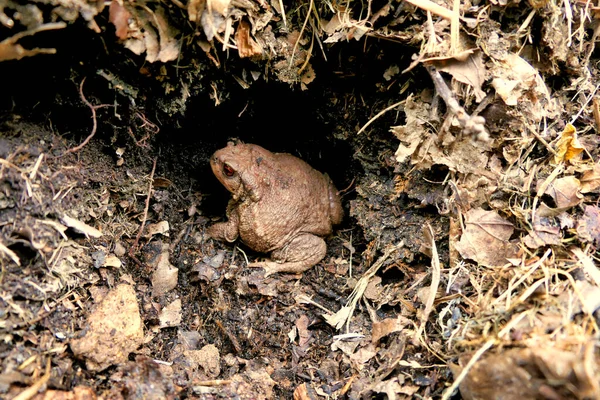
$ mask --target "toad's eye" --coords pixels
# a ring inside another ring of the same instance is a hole
[[[229,165],[228,164],[224,164],[223,168],[223,172],[227,177],[231,177],[233,176],[235,172],[233,168]]]

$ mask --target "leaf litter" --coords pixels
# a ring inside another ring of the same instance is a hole
[[[74,366],[67,349],[85,361],[87,371],[112,368],[112,390],[100,385],[105,395],[123,395],[127,389],[151,387],[165,398],[180,391],[255,395],[273,398],[275,387],[298,398],[345,396],[356,398],[381,393],[391,399],[451,397],[457,388],[463,398],[594,398],[600,395],[598,229],[599,153],[594,137],[598,125],[596,71],[591,65],[597,32],[586,32],[588,21],[597,17],[584,2],[510,4],[502,1],[470,6],[423,0],[401,3],[388,2],[375,11],[372,4],[303,2],[296,11],[283,2],[193,0],[172,8],[146,2],[32,2],[26,11],[10,0],[0,10],[0,21],[9,30],[20,23],[24,28],[0,42],[0,62],[56,52],[54,48],[24,49],[18,40],[66,25],[44,22],[42,9],[50,8],[67,23],[82,18],[93,32],[101,33],[96,19],[108,5],[108,20],[125,48],[150,63],[176,62],[183,54],[184,35],[191,27],[178,22],[183,14],[195,33],[184,38],[216,65],[229,50],[256,64],[255,71],[268,64],[263,73],[239,78],[238,83],[248,86],[258,77],[271,77],[309,91],[317,76],[310,59],[324,48],[366,38],[399,42],[416,50],[411,65],[402,72],[425,68],[433,84],[425,89],[412,81],[408,97],[392,100],[346,136],[360,158],[363,145],[376,143],[375,121],[396,110],[404,116],[399,123],[386,123],[393,137],[376,160],[362,161],[366,171],[357,180],[349,214],[364,229],[363,253],[345,261],[349,268],[339,269],[341,245],[325,270],[333,271],[337,292],[305,294],[311,289],[283,276],[266,280],[252,274],[235,279],[242,265],[233,255],[219,256],[200,231],[181,234],[204,249],[171,265],[172,242],[178,239],[158,207],[151,210],[152,224],[140,227],[141,193],[160,206],[160,196],[148,189],[140,169],[117,185],[100,176],[101,189],[87,191],[78,183],[83,173],[72,167],[73,157],[61,163],[57,147],[64,151],[65,143],[19,146],[13,140],[2,155],[1,323],[4,343],[18,342],[19,337],[39,347],[3,347],[1,391],[10,395],[32,394],[49,384],[75,394],[89,389],[60,383],[62,376],[48,369],[51,362],[64,373]],[[116,249],[142,237],[142,258],[135,276],[117,272],[127,254]],[[161,335],[161,329],[174,331],[174,349],[143,347]],[[177,291],[186,279],[180,272],[188,262],[199,276],[198,288]],[[234,325],[222,325],[217,316],[261,322],[236,331]],[[394,170],[389,180],[372,172],[378,164]],[[390,64],[381,78],[388,82],[401,77]],[[191,304],[199,289],[207,299],[200,311]],[[28,327],[43,323],[62,328],[34,333]],[[68,329],[70,314],[80,317],[79,334]],[[283,310],[268,300],[289,294]],[[301,368],[303,384],[289,377],[289,370]],[[263,296],[250,306],[238,300],[249,296]],[[270,363],[261,362],[260,351],[267,347]],[[291,352],[271,344],[291,341]],[[328,332],[305,314],[326,321]],[[239,355],[240,341],[254,352]],[[126,215],[115,222],[116,203]],[[564,86],[550,84],[557,76],[563,76]],[[401,198],[408,212],[398,213],[396,210]],[[227,283],[232,291],[224,294],[219,285]],[[497,20],[506,11],[522,11]],[[6,10],[20,10],[20,19]],[[169,377],[177,375],[177,389]],[[431,171],[442,171],[429,180]]]

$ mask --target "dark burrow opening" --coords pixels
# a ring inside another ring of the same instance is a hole
[[[140,138],[146,134],[143,119],[155,123],[160,129],[158,135],[151,131],[150,142],[158,154],[157,175],[167,177],[182,189],[196,191],[203,195],[201,209],[208,215],[222,215],[228,195],[211,173],[207,158],[217,149],[225,146],[229,138],[257,144],[275,152],[288,152],[303,159],[316,169],[329,175],[339,190],[350,188],[343,196],[347,216],[349,200],[355,195],[351,187],[365,171],[365,156],[372,160],[366,168],[377,167],[377,158],[393,151],[393,135],[386,131],[388,126],[402,123],[402,116],[397,112],[388,113],[377,120],[370,129],[375,133],[367,140],[356,135],[357,130],[380,110],[404,97],[407,85],[427,80],[422,69],[403,75],[396,73],[384,78],[389,65],[396,65],[401,72],[410,62],[411,48],[398,52],[398,44],[375,40],[347,43],[343,46],[333,46],[315,55],[311,60],[317,78],[305,90],[272,80],[259,79],[248,88],[241,87],[237,79],[258,71],[260,67],[245,60],[224,58],[221,70],[212,66],[203,54],[186,53],[201,59],[195,71],[191,72],[192,59],[182,60],[175,65],[149,64],[120,45],[94,33],[83,24],[76,24],[63,31],[48,32],[26,40],[23,44],[28,47],[57,47],[57,55],[36,57],[13,62],[0,63],[0,75],[13,78],[6,81],[0,105],[2,115],[17,114],[41,124],[76,144],[81,142],[92,130],[91,112],[80,97],[80,89],[92,105],[106,104],[97,111],[98,130],[94,139],[104,153],[114,158],[116,149],[124,148],[130,163],[149,165],[154,155],[134,143],[131,137]],[[177,86],[185,85],[192,94],[178,110]],[[140,90],[135,97],[118,85],[120,81]],[[163,84],[166,78],[175,88],[173,93],[165,94]],[[117,77],[114,81],[107,80],[107,76]]]

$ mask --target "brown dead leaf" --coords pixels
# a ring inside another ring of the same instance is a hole
[[[226,18],[229,12],[230,4],[231,0],[206,0],[206,7],[200,18],[201,25],[208,41],[212,41],[212,40],[216,34],[225,32]]]
[[[593,169],[585,172],[580,179],[581,187],[581,193],[588,193],[595,192],[600,186],[600,164],[596,163],[593,167]]]
[[[243,19],[239,23],[237,29],[235,33],[235,38],[240,58],[248,58],[260,55],[262,54],[262,47],[251,37],[250,30],[250,24]]]
[[[496,62],[491,70],[491,74],[493,78],[491,83],[497,93],[506,105],[513,106],[519,105],[524,115],[535,121],[541,121],[542,117],[552,118],[557,112],[556,102],[551,98],[549,90],[539,72],[524,59],[516,54],[507,54],[505,58]]]
[[[112,365],[126,362],[129,354],[134,351],[143,343],[143,327],[135,292],[132,286],[125,284],[120,284],[109,292],[93,312],[88,315],[83,337],[72,340],[70,346],[75,355],[85,358],[87,369],[91,371],[101,371]]]
[[[115,27],[116,31],[116,35],[120,40],[124,40],[128,38],[129,24],[129,18],[131,18],[131,15],[127,9],[117,0],[112,0],[109,9],[109,20]]]
[[[293,394],[293,400],[315,400],[319,398],[314,388],[306,383],[302,383],[302,384],[296,387]]]
[[[315,77],[316,79],[316,74],[311,64],[309,63],[300,78],[301,85],[301,89],[303,90],[307,90],[308,86],[307,85],[314,81]]]
[[[390,127],[390,131],[401,141],[395,154],[397,162],[402,163],[411,157],[415,152],[420,143],[428,136],[427,123],[429,116],[429,105],[422,101],[416,101],[412,93],[406,100],[404,107],[406,125]]]
[[[309,324],[309,320],[307,316],[303,314],[296,320],[295,324],[298,334],[299,339],[298,346],[302,348],[306,347],[312,336],[311,332],[308,329]]]
[[[105,258],[103,263],[102,266],[120,268],[122,265],[122,263],[118,257],[113,254],[108,254]]]
[[[150,224],[146,226],[144,236],[147,237],[151,237],[158,234],[161,234],[167,237],[169,237],[169,231],[170,229],[168,221],[162,221],[152,224]]]
[[[465,59],[458,59],[454,58],[433,62],[437,69],[449,73],[452,77],[458,81],[471,86],[474,90],[474,92],[477,102],[480,102],[484,98],[486,94],[481,88],[486,78],[486,69],[483,60],[483,56],[481,51],[470,52],[470,51]]]
[[[565,161],[569,161],[573,160],[583,152],[584,148],[579,141],[577,137],[577,133],[575,128],[569,122],[561,134],[560,138],[556,144],[556,148],[555,163],[560,163]]]
[[[593,243],[597,246],[600,245],[600,208],[596,206],[586,205],[584,215],[580,217],[577,223],[577,234],[581,240],[586,242]]]
[[[172,327],[179,326],[182,320],[182,304],[181,299],[177,299],[169,304],[160,311],[159,318],[159,327],[162,328]]]
[[[413,324],[410,320],[400,315],[396,318],[388,318],[378,322],[374,322],[372,325],[372,343],[377,344],[380,339],[394,332],[398,332],[404,329],[404,327]]]
[[[162,244],[162,250],[149,264],[154,270],[151,279],[153,290],[153,295],[158,296],[162,295],[173,289],[177,285],[178,279],[178,269],[169,262],[169,244]]]
[[[460,240],[455,246],[463,258],[474,260],[480,264],[491,267],[505,265],[508,258],[514,258],[517,253],[517,246],[508,241],[514,230],[513,225],[501,217],[494,211],[487,211],[480,208],[470,210],[465,216],[465,229]]]
[[[536,215],[533,225],[533,231],[530,231],[528,235],[523,239],[526,246],[530,248],[537,248],[548,245],[559,245],[561,242],[560,227],[555,223],[553,219]]]
[[[148,8],[143,8],[132,7],[128,9],[131,14],[127,40],[125,42],[124,46],[136,54],[140,55],[145,52],[147,62],[153,62],[159,61],[163,62],[174,61],[179,55],[179,42],[175,36],[180,32],[169,23],[164,8],[158,5],[154,11]]]
[[[187,5],[188,17],[190,21],[195,23],[199,23],[206,4],[206,0],[190,0]]]
[[[553,181],[549,184],[545,192],[553,198],[557,207],[562,210],[570,208],[577,205],[581,202],[583,197],[580,192],[580,181],[573,176],[568,176],[566,177],[560,178]]]

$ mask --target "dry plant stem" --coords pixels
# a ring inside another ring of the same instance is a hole
[[[572,248],[571,251],[577,258],[581,264],[584,270],[594,282],[598,286],[600,287],[600,270],[596,266],[591,258],[588,254],[590,248],[589,244],[584,251],[578,248]]]
[[[361,134],[362,132],[376,120],[384,114],[389,111],[400,105],[404,104],[405,100],[398,102],[388,107],[381,111],[367,122],[357,133],[357,135]]]
[[[514,279],[509,282],[507,289],[497,298],[492,302],[491,306],[498,304],[506,298],[507,303],[506,308],[508,309],[511,307],[510,302],[510,296],[513,290],[519,286],[535,272],[544,262],[552,253],[552,249],[548,249],[540,259],[536,263],[529,267],[528,271],[520,276],[516,275],[512,278]],[[518,278],[516,282],[513,281]]]
[[[44,375],[40,379],[31,386],[12,399],[15,400],[27,400],[33,398],[38,392],[41,387],[47,383],[50,378],[51,374],[51,361],[48,357]]]
[[[16,253],[15,253],[7,247],[1,242],[0,243],[0,253],[2,253],[9,257],[13,262],[19,266],[21,265],[20,260]]]
[[[459,52],[459,40],[460,22],[459,17],[460,19],[460,0],[453,0],[453,6],[451,22],[451,41],[450,54],[455,54]]]
[[[362,297],[370,280],[381,267],[387,258],[393,253],[404,246],[403,241],[398,244],[387,248],[384,253],[363,275],[358,281],[355,286],[345,305],[333,315],[324,315],[325,319],[329,324],[337,329],[341,329],[345,325],[348,332],[351,318],[358,302]]]
[[[559,164],[540,186],[537,192],[533,202],[531,214],[531,223],[533,224],[535,220],[535,215],[537,206],[539,199],[543,196],[546,191],[548,187],[557,177],[563,170],[565,165]]]
[[[430,242],[429,245],[431,249],[432,256],[431,257],[431,275],[432,273],[431,284],[429,290],[429,294],[425,306],[425,308],[421,316],[420,326],[418,328],[415,334],[415,342],[419,340],[424,330],[430,314],[433,309],[436,294],[440,283],[441,271],[438,252],[435,242],[435,238],[433,230],[429,223],[425,228],[426,230],[425,235],[426,239]],[[425,339],[421,341],[425,344]]]
[[[212,386],[210,387],[219,386],[223,386],[231,384],[234,381],[230,380],[206,380],[204,381],[195,381],[193,382],[193,386]]]
[[[302,38],[304,32],[309,19],[313,8],[314,2],[313,0],[310,0],[308,12],[300,32],[296,41],[293,48],[292,54],[291,54],[289,66],[291,67],[293,64],[294,56],[296,52],[299,43]]]
[[[448,20],[452,20],[454,13],[446,8],[439,5],[429,0],[406,0],[411,4],[417,7],[442,17]]]
[[[97,129],[97,125],[96,110],[103,107],[107,107],[111,105],[104,104],[93,106],[86,98],[83,92],[83,86],[86,78],[84,77],[81,82],[79,92],[80,92],[80,96],[82,100],[90,109],[92,113],[93,128],[91,132],[85,140],[79,145],[75,147],[68,149],[61,155],[64,156],[68,154],[77,152],[87,145],[91,139],[95,136]]]
[[[144,229],[147,218],[152,191],[153,179],[156,167],[157,161],[155,157],[153,164],[152,170],[150,176],[147,197],[145,204],[144,214],[142,219],[140,228],[133,244],[130,249],[130,255],[132,255],[137,249],[138,244]]]
[[[283,0],[279,0],[279,5],[281,9],[281,13],[284,25],[284,26],[287,30],[287,21],[285,9],[283,4]]]
[[[528,127],[528,129],[536,138],[539,142],[543,144],[546,149],[552,154],[556,156],[558,155],[556,151],[552,148],[544,138],[540,136],[538,132],[534,129],[530,127],[526,124],[523,124]]]

